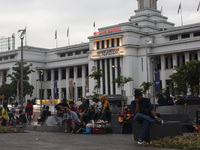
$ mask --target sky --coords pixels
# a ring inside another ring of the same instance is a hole
[[[0,19],[1,17],[0,26],[1,30],[0,37],[11,37],[13,33],[15,33],[16,41],[15,48],[18,48],[20,45],[20,40],[17,33],[18,30],[27,27],[27,40],[26,38],[27,45],[36,47],[49,48],[56,48],[55,32],[57,29],[57,46],[60,47],[67,46],[69,41],[71,45],[89,42],[88,37],[89,36],[93,35],[94,29],[93,25],[95,21],[96,31],[99,28],[126,22],[129,20],[130,16],[134,16],[135,14],[134,10],[138,10],[138,4],[137,0],[0,0]],[[181,26],[181,15],[177,13],[180,2],[182,7],[183,24],[186,25],[196,23],[200,23],[200,10],[196,11],[200,0],[158,0],[157,5],[157,10],[163,10],[163,15],[167,17],[169,22],[175,23],[175,26]],[[69,40],[67,37],[67,30],[69,27]]]

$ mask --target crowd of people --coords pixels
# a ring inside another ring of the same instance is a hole
[[[69,102],[69,105],[66,101],[66,99],[63,99],[63,101],[55,106],[55,107],[58,112],[53,115],[56,121],[56,125],[65,124],[65,132],[73,132],[76,127],[79,126],[84,126],[92,120],[95,122],[100,121],[100,120],[107,121],[109,124],[111,121],[111,108],[106,95],[101,96],[103,97],[94,97],[92,102],[89,105],[88,103],[84,97],[81,98],[81,105],[77,106],[78,105],[75,105],[73,101]]]
[[[111,108],[110,104],[106,95],[102,95],[101,97],[94,97],[90,105],[83,96],[81,99],[82,104],[78,106],[72,101],[67,103],[66,99],[63,99],[62,102],[56,105],[55,108],[58,111],[53,116],[55,119],[57,125],[61,124],[65,125],[65,131],[66,133],[70,132],[74,132],[76,127],[84,126],[92,120],[96,122],[100,121],[104,121],[110,123],[111,121]],[[143,125],[139,138],[138,144],[142,144],[145,140],[147,136],[148,130],[149,125],[154,123],[162,125],[164,121],[160,118],[159,118],[153,109],[152,105],[149,99],[142,97],[142,94],[140,90],[135,90],[135,99],[131,102],[130,106],[125,109],[119,116],[124,121],[128,121],[136,123],[142,123]],[[33,105],[29,99],[25,108],[25,115],[21,109],[18,116],[16,114],[16,108],[18,107],[18,103],[12,104],[10,111],[7,106],[7,102],[4,100],[3,104],[2,115],[2,126],[6,126],[6,124],[10,125],[13,121],[13,120],[17,120],[22,123],[25,123],[27,118],[28,123],[31,123],[33,112]],[[41,112],[41,116],[37,121],[40,123],[46,120],[48,116],[51,116],[51,112],[49,110],[49,106],[44,106]]]
[[[10,110],[8,107],[7,101],[5,98],[2,105],[3,107],[2,106],[2,110],[1,114],[2,112],[1,119],[2,119],[1,124],[3,126],[7,126],[7,125],[9,126],[14,125],[16,126],[17,124],[20,125],[24,123],[27,123],[27,119],[29,124],[30,124],[32,119],[31,118],[31,117],[33,113],[33,106],[31,102],[28,99],[27,104],[25,108],[25,113],[22,112],[24,111],[18,108],[18,103],[16,102],[11,104]]]

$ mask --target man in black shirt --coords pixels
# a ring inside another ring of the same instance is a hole
[[[134,117],[133,122],[140,123],[144,124],[143,125],[142,129],[139,136],[139,140],[138,143],[139,145],[143,143],[144,140],[145,142],[148,132],[149,124],[152,123],[156,123],[161,125],[163,124],[163,120],[160,118],[158,118],[149,99],[147,98],[143,98],[140,90],[135,90],[135,100],[131,102],[131,107],[133,111],[134,115]]]
[[[66,109],[70,107],[69,106],[66,101],[66,99],[64,99],[63,98],[62,103],[57,104],[55,107],[57,111],[58,112],[54,114],[54,119],[55,117],[56,123],[57,125],[62,124],[66,115]],[[62,118],[61,122],[59,122],[59,118],[57,117],[61,117]]]

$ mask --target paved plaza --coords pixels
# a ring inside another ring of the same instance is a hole
[[[71,133],[53,132],[45,132],[31,131],[27,131],[24,133],[12,133],[0,134],[0,142],[1,140],[0,149],[3,150],[57,150],[135,150],[168,150],[170,149],[158,148],[150,148],[142,146],[138,146],[136,142],[134,141],[133,136],[132,134],[104,134],[100,135],[90,134],[75,134]]]

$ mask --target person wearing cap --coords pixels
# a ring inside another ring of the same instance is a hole
[[[148,133],[149,125],[150,123],[154,124],[154,123],[162,125],[163,124],[163,120],[157,116],[149,99],[147,98],[142,97],[142,95],[141,91],[137,89],[136,91],[135,89],[135,101],[134,99],[131,103],[131,107],[133,111],[134,115],[133,123],[142,123],[143,125],[142,129],[139,136],[139,140],[138,143],[139,145],[143,143],[144,140],[145,142]]]

